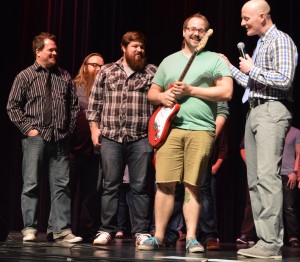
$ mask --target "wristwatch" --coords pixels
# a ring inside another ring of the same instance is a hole
[[[293,170],[292,173],[294,173],[296,176],[298,173],[298,171],[297,170]]]

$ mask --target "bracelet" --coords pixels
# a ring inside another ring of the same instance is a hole
[[[298,171],[297,170],[293,170],[292,173],[294,173],[296,176],[298,173]]]

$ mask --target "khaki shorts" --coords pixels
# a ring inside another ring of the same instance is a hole
[[[167,138],[165,142],[158,150],[156,154],[156,183],[174,182],[176,181],[181,182],[185,182],[192,185],[199,186],[207,169],[208,162],[213,148],[215,136],[214,132],[206,131],[196,131],[173,128]]]

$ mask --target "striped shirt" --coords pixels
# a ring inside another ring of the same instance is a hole
[[[77,113],[79,109],[77,95],[76,97],[74,84],[68,72],[61,68],[55,66],[51,71],[51,82],[52,104],[52,125],[45,125],[43,112],[45,108],[45,102],[46,84],[48,75],[48,71],[35,62],[33,65],[20,72],[15,79],[8,99],[7,110],[10,120],[16,125],[23,135],[27,136],[28,132],[33,129],[38,130],[42,138],[47,141],[51,141],[52,137],[56,141],[63,139],[73,132],[75,126]]]
[[[250,77],[251,78],[250,91],[249,97],[254,97],[268,99],[293,101],[292,97],[293,89],[293,83],[298,57],[297,48],[292,39],[288,35],[277,29],[273,24],[261,38],[262,42],[255,58],[255,66],[250,70],[249,75],[243,74],[240,70],[235,67],[230,68],[232,74],[234,78],[241,86],[246,87]]]
[[[100,123],[100,129],[103,136],[120,143],[125,142],[132,142],[147,136],[149,119],[153,111],[153,107],[146,97],[152,80],[157,69],[156,65],[147,64],[143,70],[135,72],[128,77],[122,64],[123,58],[116,62],[104,65],[101,69],[94,82],[89,100],[88,109],[86,113],[88,121],[94,121]]]

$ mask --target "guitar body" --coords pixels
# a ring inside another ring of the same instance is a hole
[[[159,106],[155,111],[150,118],[149,122],[148,131],[148,138],[150,145],[156,148],[160,147],[164,142],[169,132],[170,127],[172,120],[177,114],[180,109],[180,104],[176,104],[171,108],[164,106]]]

